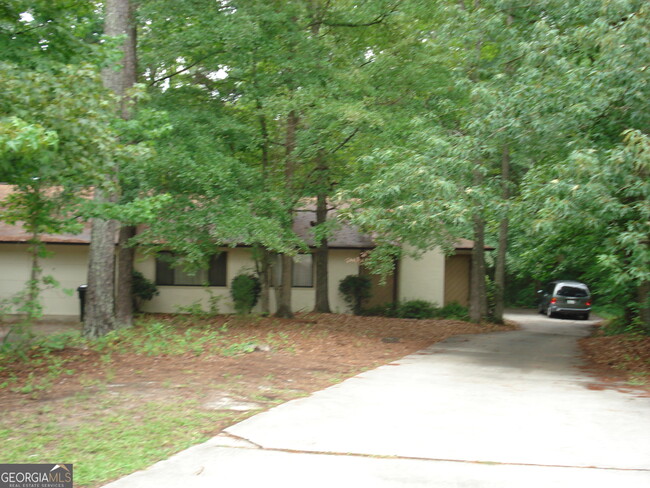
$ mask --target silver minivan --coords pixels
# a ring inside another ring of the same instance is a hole
[[[549,317],[554,317],[560,315],[570,315],[588,321],[592,303],[591,295],[588,287],[583,283],[577,281],[565,280],[559,280],[548,283],[543,290],[538,290],[539,302],[539,312],[544,313]]]

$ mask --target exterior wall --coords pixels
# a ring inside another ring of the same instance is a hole
[[[217,303],[219,313],[234,313],[228,286],[213,286],[206,288],[202,286],[158,286],[159,294],[150,301],[144,302],[142,308],[144,312],[173,313],[178,312],[180,307],[188,307],[199,303],[204,310],[210,310],[210,296],[219,297]],[[249,250],[244,248],[230,248],[222,250],[227,252],[227,276],[226,283],[230,283],[234,277],[242,272],[250,272],[254,270],[254,264]],[[155,282],[155,259],[151,257],[136,256],[135,269],[139,271],[148,279]]]
[[[440,306],[444,304],[445,272],[445,258],[443,253],[438,249],[426,252],[418,258],[406,256],[401,259],[398,270],[398,295],[399,301],[404,301],[416,299],[426,300]]]
[[[209,309],[209,302],[210,294],[202,286],[158,286],[160,294],[150,301],[143,304],[143,311],[148,312],[171,313],[177,312],[180,307],[187,307],[199,303],[205,310]],[[349,274],[357,274],[359,269],[358,260],[359,250],[342,250],[332,249],[330,253],[329,276],[329,291],[330,305],[333,312],[338,313],[345,313],[348,309],[347,305],[338,292],[338,285],[340,280]],[[227,264],[227,284],[229,285],[233,278],[240,273],[254,271],[254,265],[249,248],[229,248],[223,250],[228,253]],[[295,312],[310,311],[314,308],[315,287],[293,287],[292,307]],[[209,291],[213,296],[220,297],[218,303],[218,309],[220,313],[233,313],[234,309],[228,286],[223,287],[209,287]],[[149,279],[155,282],[155,261],[153,257],[136,257],[136,269]],[[275,309],[275,292],[271,290],[270,297],[272,313]],[[256,310],[259,311],[259,303]]]
[[[88,245],[53,244],[45,246],[52,255],[41,259],[42,276],[52,275],[59,283],[59,287],[47,289],[42,292],[43,314],[48,315],[73,316],[78,317],[80,312],[79,300],[76,290],[79,285],[87,283]],[[0,244],[0,298],[5,299],[10,297],[23,290],[30,276],[31,260],[27,244]],[[66,294],[63,290],[73,290],[73,294]]]
[[[451,256],[446,257],[445,266],[445,283],[444,304],[456,302],[464,306],[469,306],[469,290],[470,276],[471,254],[467,251],[461,251],[461,253]]]
[[[422,299],[441,305],[455,300],[466,306],[469,286],[469,256],[461,255],[445,258],[441,252],[434,250],[426,253],[419,259],[408,257],[402,259],[398,268],[398,300],[403,301],[413,299]],[[53,256],[42,259],[43,275],[53,275],[61,287],[45,290],[42,296],[45,315],[79,316],[79,301],[76,290],[79,285],[87,282],[88,245],[55,244],[46,246]],[[30,273],[30,257],[27,244],[0,244],[0,298],[6,299],[23,290]],[[181,307],[187,307],[199,302],[206,310],[209,306],[209,295],[203,287],[181,286],[159,286],[160,295],[143,304],[143,310],[149,312],[174,313]],[[348,313],[349,308],[338,291],[339,281],[348,275],[359,273],[359,251],[351,249],[331,249],[330,253],[329,276],[329,294],[331,310],[335,313]],[[249,249],[243,248],[228,249],[227,284],[239,273],[253,270],[253,263]],[[295,312],[313,310],[315,288],[294,288],[292,305]],[[221,297],[218,303],[219,313],[230,313],[234,311],[228,287],[209,287],[212,295]],[[151,280],[155,280],[155,259],[139,256],[136,260],[136,268]],[[271,290],[271,307],[275,308],[275,293]],[[65,294],[64,289],[75,291],[72,295]]]
[[[330,307],[333,313],[349,313],[350,309],[338,290],[339,282],[346,276],[351,274],[355,275],[359,273],[359,250],[347,249],[330,249],[329,253],[328,280],[328,286]],[[315,302],[315,287],[303,288],[293,288],[292,307],[294,312],[307,312],[313,310]],[[271,304],[273,311],[275,308],[275,294],[272,289],[271,294]]]

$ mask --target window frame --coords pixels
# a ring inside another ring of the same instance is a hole
[[[174,256],[174,253],[167,251],[161,251],[155,258],[155,286],[205,287],[206,283],[176,283],[176,269],[184,272],[181,267],[175,266],[167,259],[162,259],[158,256],[163,255]],[[210,261],[207,268],[200,270],[206,272],[207,286],[212,287],[228,287],[228,253],[224,251],[210,257]],[[171,279],[162,279],[160,275],[164,273],[171,276]]]
[[[295,285],[296,278],[295,274],[296,270],[296,263],[294,258],[292,258],[293,265],[292,266],[292,279],[291,288],[298,288],[307,289],[315,287],[315,263],[314,254],[310,252],[306,253],[300,253],[296,256],[309,256],[311,262],[310,285]],[[274,276],[273,282],[275,286],[282,286],[282,264],[281,255],[277,253],[273,272]]]

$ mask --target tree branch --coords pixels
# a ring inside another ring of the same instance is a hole
[[[359,129],[358,127],[354,129],[354,130],[348,137],[339,144],[336,148],[331,151],[330,150],[330,154],[333,154],[344,147],[357,133],[358,133]]]
[[[28,33],[28,32],[42,28],[55,21],[50,20],[50,21],[42,23],[36,26],[25,29],[17,32],[12,32],[14,33],[8,32],[6,35],[10,37],[14,37],[20,35]]]
[[[383,22],[387,17],[395,12],[401,0],[397,0],[393,6],[387,11],[377,16],[374,20],[364,23],[342,22],[329,22],[325,20],[320,20],[319,23],[326,26],[331,27],[347,27],[351,28],[362,27],[367,27],[379,24]],[[313,23],[307,26],[310,28],[315,24]]]
[[[176,71],[168,75],[161,77],[150,82],[148,86],[153,86],[158,83],[167,79],[169,79],[176,75],[183,73],[189,70],[193,67],[197,65],[210,57],[224,52],[223,50],[219,50],[210,53],[200,58],[196,61],[183,68]]]

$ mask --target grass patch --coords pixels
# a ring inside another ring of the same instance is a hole
[[[114,479],[144,468],[190,446],[207,440],[217,421],[228,416],[232,417],[240,414],[201,411],[195,401],[172,402],[146,402],[136,406],[113,406],[105,405],[89,412],[77,406],[64,418],[42,409],[29,415],[6,413],[0,421],[0,458],[6,463],[24,463],[49,461],[75,463],[75,486],[91,486]]]

